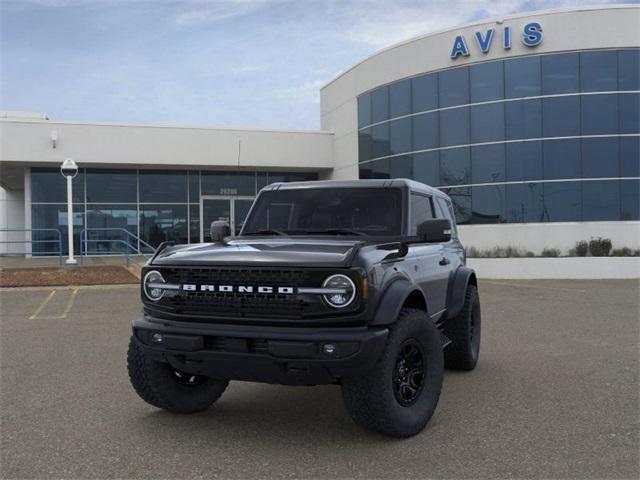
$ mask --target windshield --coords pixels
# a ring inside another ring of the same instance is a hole
[[[396,236],[401,235],[402,209],[402,197],[401,190],[397,188],[321,188],[311,189],[268,191],[260,194],[243,228],[242,235],[254,235],[258,234],[273,235],[283,234],[290,235],[322,234],[339,235]]]

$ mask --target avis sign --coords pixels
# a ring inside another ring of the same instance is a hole
[[[535,22],[531,22],[524,25],[520,40],[522,44],[528,47],[534,47],[540,44],[543,39],[542,27],[540,23]],[[496,32],[496,28],[489,28],[486,32],[476,31],[474,35],[477,45],[482,53],[488,53],[494,40]],[[452,60],[461,56],[466,57],[470,55],[470,50],[463,34],[456,35],[450,56]],[[502,32],[502,48],[506,50],[510,50],[512,43],[512,30],[510,26],[504,26]]]

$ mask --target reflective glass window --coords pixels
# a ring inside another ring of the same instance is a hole
[[[620,183],[621,205],[621,220],[640,220],[640,180],[621,180]]]
[[[414,113],[437,109],[438,107],[438,78],[437,74],[430,74],[411,79],[412,91],[412,111]]]
[[[66,204],[33,204],[31,208],[31,220],[33,229],[58,229],[60,234],[54,231],[41,231],[32,233],[32,253],[35,255],[47,255],[58,254],[61,240],[63,256],[68,254],[68,238],[67,234],[68,224],[67,205]],[[73,236],[74,250],[78,255],[79,251],[79,239],[81,230],[84,228],[84,208],[82,204],[73,204]],[[7,251],[11,253],[18,252],[23,245],[19,244],[7,244]]]
[[[371,93],[371,99],[372,123],[375,123],[389,119],[389,104],[388,87],[383,87],[376,90]]]
[[[136,204],[103,205],[99,204],[87,206],[87,236],[89,241],[87,245],[88,252],[95,254],[104,254],[124,252],[132,253],[138,248],[137,244],[132,235],[137,236],[138,232],[137,226],[138,214]],[[130,231],[131,235],[126,233]]]
[[[506,177],[507,181],[537,180],[543,178],[542,161],[542,142],[538,141],[520,142],[509,143],[505,145],[506,155]]]
[[[198,243],[200,240],[200,229],[199,208],[199,204],[189,204],[189,243]]]
[[[542,85],[542,93],[545,95],[579,92],[579,53],[565,53],[563,54],[545,55],[541,57]]]
[[[575,136],[580,135],[580,98],[577,96],[564,97],[543,98],[543,136],[547,137],[568,136]]]
[[[365,94],[358,97],[358,124],[359,128],[372,124],[371,117],[371,99],[370,94]]]
[[[268,172],[268,183],[274,183],[291,182],[308,181],[317,180],[317,174],[313,173],[299,172]]]
[[[640,137],[620,137],[621,177],[640,177]]]
[[[471,223],[472,219],[472,206],[471,187],[462,187],[458,188],[443,188],[442,191],[450,197],[457,224],[459,225]]]
[[[183,171],[149,171],[141,170],[139,173],[140,189],[139,194],[140,202],[171,202],[180,203],[187,202],[187,174]]]
[[[373,141],[371,135],[371,128],[366,128],[358,132],[359,151],[359,162],[364,161],[369,159],[373,157]]]
[[[390,174],[391,170],[390,163],[390,159],[385,159],[372,162],[366,165],[371,169],[370,178],[375,179],[386,179],[391,178]]]
[[[619,99],[620,133],[625,134],[638,134],[640,131],[640,94],[620,94],[617,95]]]
[[[459,148],[444,150],[440,150],[440,180],[439,184],[443,186],[454,185],[462,185],[471,183],[471,169],[470,152],[468,147]]]
[[[472,224],[499,223],[503,223],[505,219],[505,185],[487,185],[489,186],[472,187]]]
[[[223,172],[201,171],[201,186],[203,195],[255,195],[255,172],[250,172],[246,173],[240,172]]]
[[[596,91],[613,91],[617,90],[617,78],[618,74],[617,51],[591,51],[580,53],[580,73],[581,89],[583,92]]]
[[[582,135],[609,134],[614,134],[618,133],[618,124],[619,120],[618,111],[618,95],[583,95],[581,99]]]
[[[467,67],[463,67],[443,71],[439,73],[439,104],[440,108],[465,104],[469,104],[469,72]]]
[[[472,179],[471,183],[492,183],[505,181],[505,144],[498,144],[496,145],[488,145],[471,147],[471,165]]]
[[[439,146],[439,120],[438,112],[433,112],[431,113],[423,114],[412,117],[413,137],[413,146],[412,150],[419,150],[435,148]]]
[[[59,169],[43,169],[31,168],[31,201],[35,203],[38,202],[58,202],[67,204],[67,183],[66,178],[62,176]],[[84,202],[84,169],[79,169],[78,173],[72,181],[72,190],[73,202]]]
[[[544,183],[544,221],[554,222],[577,221],[581,221],[581,192],[582,182],[578,181],[572,182],[550,182]]]
[[[384,123],[382,124],[373,126],[371,129],[372,135],[372,157],[376,158],[390,155],[389,132],[389,123]]]
[[[437,151],[430,152],[418,153],[413,155],[413,174],[412,178],[418,181],[434,187],[440,185],[439,168],[439,152]]]
[[[200,186],[199,171],[190,171],[188,177],[189,175],[189,202],[199,202],[200,198]]]
[[[540,95],[541,91],[540,80],[540,57],[525,57],[522,58],[506,60],[504,63],[505,77],[505,98],[514,98]]]
[[[603,138],[582,138],[582,176],[586,178],[603,177],[619,177],[619,139],[616,137],[607,137]]]
[[[534,99],[530,100],[517,100],[504,103],[505,111],[505,136],[507,140],[534,138],[538,138],[542,136],[542,103],[540,99]]]
[[[432,202],[430,197],[421,194],[411,193],[410,216],[410,230],[409,235],[413,236],[417,235],[417,229],[418,225],[430,219],[435,218]]]
[[[631,50],[622,50],[618,51],[618,90],[640,90],[640,49],[633,49]]]
[[[401,156],[390,158],[390,178],[413,178],[413,164],[411,155],[405,155]]]
[[[446,146],[461,145],[468,144],[470,140],[469,131],[469,107],[439,111],[440,119],[440,144],[442,147]]]
[[[189,228],[187,218],[187,205],[142,205],[140,213],[140,232],[141,238],[154,247],[165,241],[174,241],[177,243],[188,243]]]
[[[516,223],[539,222],[543,221],[544,217],[542,197],[543,199],[543,185],[540,183],[528,183],[526,184],[514,184],[506,185],[507,219],[508,223]]]
[[[595,221],[620,220],[620,180],[614,180],[612,181],[584,181],[582,186],[583,194],[582,200],[583,208],[582,221]]]
[[[88,202],[103,203],[133,203],[137,202],[137,172],[134,170],[98,170],[86,169],[86,196]]]
[[[412,131],[411,118],[404,118],[392,121],[389,123],[390,134],[390,150],[391,154],[401,153],[410,151],[412,147],[411,141]]]
[[[504,103],[489,104],[477,105],[471,107],[471,143],[478,143],[492,141],[504,140],[505,130]]]
[[[580,139],[569,139],[567,140],[551,140],[543,142],[543,170],[545,179],[572,179],[581,177],[580,143]]]
[[[389,100],[390,118],[406,115],[411,113],[411,80],[404,80],[395,83],[389,86]]]
[[[495,100],[504,98],[504,81],[503,62],[497,61],[495,62],[490,62],[473,65],[469,67],[470,73],[470,99],[472,103]]]

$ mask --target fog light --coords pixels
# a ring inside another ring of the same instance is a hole
[[[163,337],[162,335],[158,333],[154,333],[152,336],[151,341],[155,343],[162,343],[163,339]]]
[[[324,344],[323,347],[323,352],[327,354],[333,354],[336,350],[336,345],[334,344]]]

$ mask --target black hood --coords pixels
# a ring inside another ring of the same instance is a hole
[[[225,243],[209,243],[193,245],[183,245],[166,248],[153,260],[152,265],[170,265],[174,266],[185,265],[238,265],[250,267],[263,266],[332,267],[348,267],[362,241],[354,239],[317,239],[289,237],[268,237],[270,238],[240,239],[231,240]]]

